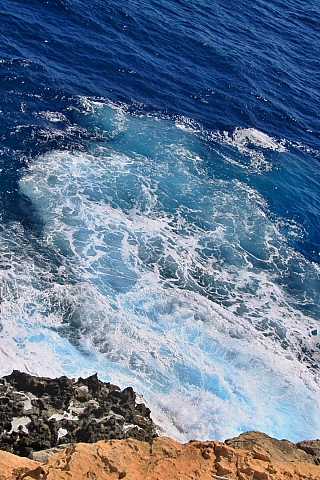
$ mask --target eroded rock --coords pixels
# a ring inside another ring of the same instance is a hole
[[[314,464],[319,464],[318,462],[320,450],[320,441],[318,440],[303,442],[296,444],[284,439],[280,440],[271,437],[264,433],[257,431],[249,431],[241,434],[237,437],[225,440],[225,444],[231,447],[244,449],[252,451],[258,446],[268,453],[272,461],[287,461],[306,462]],[[309,443],[310,448],[306,447]],[[305,449],[304,447],[298,445],[305,445]]]
[[[4,451],[0,456],[0,471],[6,477],[0,475],[0,479],[36,478],[40,480],[81,480],[85,479],[108,480],[116,480],[120,479],[131,480],[208,480],[225,478],[235,480],[320,480],[320,467],[309,463],[293,462],[271,462],[267,455],[262,459],[257,459],[251,451],[239,449],[234,449],[220,442],[199,442],[195,441],[185,444],[181,444],[169,438],[158,437],[150,444],[133,439],[101,441],[93,444],[75,444],[49,457],[46,463],[42,464],[26,459],[19,458],[19,462],[15,463],[12,455]],[[258,454],[264,455],[261,448],[257,449]],[[29,463],[24,466],[23,461]]]
[[[314,461],[315,464],[320,465],[320,439],[315,439],[317,440],[307,440],[299,442],[296,445],[297,447],[313,457]]]
[[[53,448],[60,444],[82,442],[92,443],[104,439],[123,439],[131,437],[150,442],[156,435],[156,428],[150,416],[150,410],[143,404],[136,404],[136,395],[131,386],[123,390],[112,384],[100,381],[96,375],[83,379],[71,380],[64,376],[56,379],[37,377],[14,370],[11,375],[6,376],[0,380],[0,449],[22,456],[29,456],[33,452]]]

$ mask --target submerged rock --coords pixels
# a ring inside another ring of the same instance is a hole
[[[150,416],[150,410],[143,404],[136,404],[136,395],[131,386],[123,390],[113,384],[101,382],[95,374],[85,379],[71,380],[64,376],[56,379],[37,377],[15,370],[11,374],[0,379],[0,449],[22,456],[29,456],[35,451],[45,450],[56,447],[60,444],[83,442],[91,443],[99,440],[112,439],[123,439],[131,437],[150,442],[156,435],[156,428]]]

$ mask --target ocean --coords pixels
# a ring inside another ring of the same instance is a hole
[[[160,432],[183,442],[192,439],[225,439],[251,429],[294,441],[320,437],[320,93],[320,4],[314,0],[242,0],[235,2],[192,0],[28,0],[1,0],[0,53],[0,375],[6,375],[16,368],[36,375],[77,377],[98,373],[99,378],[124,388],[130,384],[150,407]]]

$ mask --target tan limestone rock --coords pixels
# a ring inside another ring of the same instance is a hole
[[[320,465],[320,439],[315,439],[317,440],[307,440],[299,442],[296,444],[298,448],[304,450],[306,453],[311,455],[314,459],[315,464]]]
[[[226,440],[225,442],[229,447],[251,450],[259,446],[269,454],[272,461],[294,461],[301,462],[316,463],[315,457],[303,450],[293,443],[287,440],[279,440],[271,437],[264,433],[257,431],[249,431],[241,434],[237,437]],[[304,444],[308,442],[300,442]]]
[[[39,466],[43,472],[44,471],[42,467],[39,463],[29,459],[17,456],[7,452],[0,450],[0,480],[14,479],[19,478],[23,475],[30,471],[35,471]]]
[[[44,464],[12,455],[6,452],[1,452],[0,459],[0,480],[26,479],[53,480],[82,480],[86,479],[97,480],[210,480],[214,479],[241,480],[320,480],[320,467],[310,463],[271,461],[269,453],[259,446],[255,446],[252,450],[235,449],[218,441],[206,442],[193,441],[186,444],[180,444],[169,438],[163,437],[154,439],[152,445],[135,439],[100,441],[94,444],[76,444],[50,456]]]

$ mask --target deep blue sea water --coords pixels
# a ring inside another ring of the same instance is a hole
[[[34,374],[79,376],[98,372],[99,377],[124,387],[131,384],[148,403],[161,432],[182,441],[213,438],[224,439],[249,429],[258,429],[276,437],[294,440],[320,437],[320,86],[320,5],[314,0],[241,0],[237,2],[187,0],[89,0],[2,0],[0,35],[0,375],[17,368]]]

